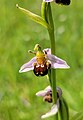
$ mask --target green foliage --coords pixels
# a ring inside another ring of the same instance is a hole
[[[40,24],[47,28],[49,27],[47,23],[45,21],[41,16],[37,16],[39,15],[33,13],[28,10],[18,6],[18,4],[16,4],[16,7],[19,9],[32,20],[35,21],[35,22]]]
[[[76,113],[72,118],[71,120],[83,120],[83,111]]]
[[[60,117],[61,119],[59,120],[69,120],[69,113],[68,106],[64,98],[61,98],[60,101],[60,108],[59,109],[60,113]]]
[[[13,0],[11,1],[4,0],[0,1],[0,36],[0,120],[39,120],[41,115],[42,114],[46,112],[50,109],[50,104],[42,102],[42,98],[36,98],[35,93],[41,89],[44,89],[49,83],[49,82],[46,77],[42,78],[42,77],[38,78],[31,72],[19,74],[18,72],[21,65],[28,61],[30,61],[28,60],[34,56],[29,54],[26,52],[30,49],[34,50],[33,49],[34,45],[38,42],[44,48],[49,47],[49,38],[46,29],[30,20],[25,17],[25,15],[18,10],[15,5],[18,3],[21,6],[40,15],[40,6],[39,8],[41,2],[39,0],[35,1],[25,0],[19,1]],[[52,3],[52,7],[55,27],[56,41],[56,55],[61,58],[65,59],[70,66],[71,66],[70,70],[57,70],[57,86],[61,87],[63,91],[63,95],[67,102],[69,106],[70,116],[71,117],[77,112],[81,111],[83,108],[83,51],[82,53],[83,45],[83,33],[82,35],[83,27],[83,1],[81,0],[72,0],[71,5],[67,7],[59,5]],[[53,119],[49,118],[49,120]]]

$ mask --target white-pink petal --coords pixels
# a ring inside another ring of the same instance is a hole
[[[55,69],[60,68],[67,69],[71,67],[66,64],[61,64],[53,62],[51,64],[51,68],[55,68]]]
[[[51,68],[56,68],[54,69],[59,68],[69,68],[71,67],[67,65],[69,64],[65,63],[67,62],[51,54],[47,54],[47,59],[51,61]]]
[[[47,93],[47,91],[43,90],[42,90],[38,92],[37,91],[36,96],[40,96],[44,97]]]
[[[53,105],[50,111],[40,117],[43,119],[47,118],[54,115],[58,112],[59,108],[59,99],[57,99],[57,103]]]
[[[36,57],[33,58],[28,62],[21,66],[21,67],[19,71],[20,73],[29,71],[34,69],[34,68],[33,64],[36,62]]]
[[[36,93],[36,96],[40,96],[44,97],[48,92],[52,91],[51,87],[49,86],[47,87],[43,90],[40,91]]]
[[[51,88],[51,86],[47,86],[45,89],[45,91],[49,92],[49,91],[53,90]]]
[[[45,50],[47,54],[51,54],[51,49],[49,48],[47,48],[42,51],[44,52]]]
[[[54,0],[43,0],[43,2],[52,2]]]

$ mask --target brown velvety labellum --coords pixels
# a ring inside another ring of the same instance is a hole
[[[69,5],[70,4],[70,0],[55,0],[56,3],[64,5]]]
[[[48,70],[51,66],[52,65],[47,66],[46,62],[45,64],[35,64],[34,66],[34,70],[33,70],[35,75],[38,76],[43,76],[48,74]]]

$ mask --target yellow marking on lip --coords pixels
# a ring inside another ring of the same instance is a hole
[[[42,74],[43,74],[43,72],[39,72]]]
[[[38,74],[38,73],[39,72],[35,73]]]

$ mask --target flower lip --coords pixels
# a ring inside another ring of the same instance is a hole
[[[43,97],[43,101],[45,101],[49,103],[52,103],[52,92],[51,92],[47,94]]]
[[[56,3],[64,5],[69,5],[70,4],[70,0],[55,0]]]
[[[35,75],[38,76],[43,76],[48,74],[48,69],[50,69],[51,65],[49,62],[45,62],[44,64],[39,64],[35,63],[34,65],[34,69],[33,70]]]
[[[43,2],[53,2],[53,1],[57,3],[58,4],[65,5],[69,5],[70,4],[70,0],[43,0]]]

